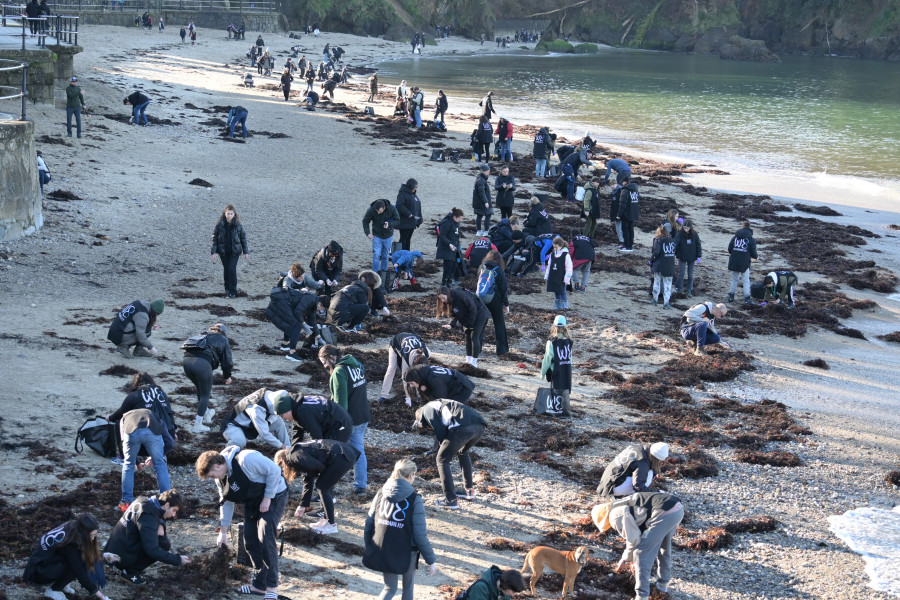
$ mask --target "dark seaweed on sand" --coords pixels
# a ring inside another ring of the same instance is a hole
[[[831,369],[827,362],[822,359],[819,358],[815,359],[805,360],[802,364],[812,367],[825,370]]]
[[[879,335],[878,338],[885,341],[891,342],[900,343],[900,331],[896,331],[891,333],[883,335]]]
[[[738,462],[742,462],[750,464],[765,465],[780,467],[794,467],[803,466],[803,461],[795,453],[784,451],[763,452],[754,450],[739,450],[735,452],[735,458]]]
[[[742,519],[738,521],[731,521],[724,524],[722,528],[732,534],[747,533],[764,533],[776,530],[779,524],[777,520],[770,516],[764,516],[760,517],[754,517]]]
[[[895,486],[900,486],[900,470],[894,470],[887,473],[885,477],[885,481],[890,485]]]

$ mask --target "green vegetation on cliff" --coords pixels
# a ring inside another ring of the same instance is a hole
[[[558,40],[548,41],[542,40],[535,45],[535,50],[540,51],[545,51],[555,53],[575,53],[575,47],[564,40]]]

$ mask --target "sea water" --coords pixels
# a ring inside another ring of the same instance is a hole
[[[547,125],[567,137],[589,133],[601,142],[700,164],[713,165],[737,175],[761,177],[784,176],[835,189],[838,194],[900,192],[900,64],[829,57],[784,57],[781,64],[723,61],[717,57],[602,48],[601,54],[580,56],[519,54],[407,58],[379,64],[379,79],[383,85],[397,84],[401,78],[426,90],[426,115],[439,88],[449,96],[450,112],[478,112],[477,101],[492,89],[495,109],[512,122]]]
[[[890,510],[868,507],[850,510],[842,515],[828,517],[831,531],[854,551],[860,554],[866,562],[865,570],[870,579],[870,586],[878,591],[900,596],[900,505]]]

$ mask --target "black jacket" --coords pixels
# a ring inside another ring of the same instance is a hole
[[[637,186],[633,181],[628,186],[624,186],[620,193],[620,204],[617,217],[624,221],[629,221],[633,222],[637,221],[640,215],[639,201],[640,197]]]
[[[226,336],[216,333],[206,333],[206,347],[201,349],[185,349],[185,356],[199,356],[204,358],[210,362],[213,370],[221,366],[223,376],[226,380],[231,377],[231,373],[234,366],[230,344]]]
[[[211,254],[218,254],[222,256],[245,254],[249,254],[246,236],[244,229],[239,222],[228,223],[226,219],[222,218],[216,225],[212,237],[212,245]]]
[[[545,127],[540,129],[537,135],[535,136],[533,146],[533,157],[536,159],[547,159],[553,151],[553,143],[550,137],[548,128]]]
[[[622,190],[622,186],[618,186],[610,193],[610,212],[609,217],[611,221],[617,221],[620,205],[620,197]]]
[[[757,253],[756,242],[754,238],[752,229],[748,228],[743,228],[738,230],[729,243],[728,247],[728,251],[730,255],[728,266],[728,271],[738,272],[742,272],[750,268],[752,259],[758,258]]]
[[[479,122],[477,128],[476,142],[484,144],[490,144],[493,140],[493,128],[490,122]]]
[[[416,229],[422,222],[421,204],[417,194],[404,183],[400,187],[396,201],[396,208],[400,218],[397,229],[402,230]]]
[[[528,215],[523,225],[523,232],[529,235],[539,235],[552,233],[552,222],[549,213],[546,212],[542,203],[539,203],[532,206]]]
[[[314,294],[294,289],[285,288],[281,286],[275,286],[270,293],[270,302],[265,312],[265,316],[281,331],[288,332],[299,321],[303,321],[313,329],[316,325],[316,318],[317,298]]]
[[[454,369],[424,365],[413,367],[407,372],[407,380],[423,385],[428,398],[434,400],[451,398],[461,392],[474,390],[474,383],[465,375]]]
[[[667,235],[666,236],[654,238],[650,260],[652,273],[658,273],[664,277],[675,277],[675,257],[676,247],[674,239]]]
[[[158,536],[158,529],[161,525],[165,533],[165,521],[163,517],[163,510],[156,499],[139,496],[133,502],[114,527],[103,551],[119,555],[120,559],[119,565],[126,569],[147,558],[178,567],[181,563],[180,555],[167,551],[170,545],[167,535]]]
[[[370,235],[370,222],[371,224],[371,234],[379,238],[385,239],[393,237],[394,227],[398,224],[400,217],[396,207],[392,205],[386,200],[376,200],[371,203],[364,216],[363,221],[363,229],[366,235]],[[379,202],[385,203],[385,209],[379,214],[374,206]]]
[[[454,288],[450,290],[450,297],[452,304],[452,313],[453,319],[450,326],[460,324],[466,328],[474,328],[479,313],[487,313],[488,309],[481,300],[473,292],[460,288]]]
[[[435,258],[439,260],[454,260],[457,256],[457,251],[450,249],[451,245],[458,249],[460,244],[460,239],[459,224],[453,218],[452,213],[448,213],[438,226],[437,248]]]
[[[436,100],[436,104],[435,105],[437,110],[442,111],[446,111],[448,108],[448,100],[446,95],[439,95]]]
[[[333,401],[323,396],[316,395],[304,396],[297,394],[292,394],[294,401],[292,412],[294,420],[294,434],[292,438],[293,443],[297,443],[303,440],[304,434],[308,434],[311,440],[330,439],[346,442],[349,438],[353,425],[351,417],[345,409]]]
[[[320,475],[332,464],[339,460],[346,462],[352,467],[359,456],[359,452],[347,443],[324,439],[294,444],[287,458],[287,462],[305,474],[303,484],[303,492],[300,505],[309,507],[315,480]]]
[[[504,176],[500,174],[495,180],[494,187],[496,191],[496,203],[498,207],[505,208],[512,208],[514,205],[514,194],[516,187],[515,178],[511,175]],[[505,184],[511,184],[512,188],[501,188]]]
[[[174,417],[174,412],[167,396],[163,390],[157,386],[144,385],[128,394],[118,409],[108,417],[111,422],[118,422],[128,412],[141,408],[152,410],[154,405],[162,409],[156,413],[163,415],[162,422],[170,434],[175,434],[176,427]]]
[[[503,218],[494,226],[492,226],[490,233],[491,242],[502,252],[506,250],[512,243],[512,229],[507,218]]]
[[[150,100],[147,96],[137,90],[127,97],[128,101],[133,106],[137,106],[146,102]]]
[[[636,443],[627,446],[613,461],[608,464],[604,471],[596,492],[605,498],[612,497],[614,489],[623,483],[629,477],[633,477],[633,485],[635,492],[643,492],[648,491],[646,484],[651,465],[649,447]]]
[[[482,114],[490,119],[496,111],[493,109],[492,98],[491,96],[485,96],[479,104],[482,108]]]
[[[475,214],[480,215],[484,215],[491,211],[492,200],[487,176],[483,173],[479,173],[473,186],[472,207]]]
[[[434,400],[427,403],[423,408],[418,422],[421,427],[428,427],[432,430],[436,439],[440,442],[447,438],[452,430],[462,426],[473,425],[486,426],[486,421],[476,410],[464,404],[450,400]]]
[[[363,304],[368,304],[368,296],[366,284],[362,280],[358,280],[343,288],[337,293],[332,296],[331,303],[328,310],[328,316],[331,322],[336,323],[340,315],[351,306]]]
[[[676,244],[676,256],[679,261],[690,263],[694,262],[702,256],[702,250],[701,241],[698,235],[692,231],[693,237],[686,237],[682,231],[678,231],[675,235],[674,239]]]
[[[313,279],[324,281],[328,280],[337,281],[342,273],[343,261],[343,249],[339,246],[334,263],[329,262],[330,254],[327,246],[321,249],[313,258],[310,263],[310,269]]]

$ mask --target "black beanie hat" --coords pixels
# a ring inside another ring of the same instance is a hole
[[[515,241],[519,241],[523,239],[525,237],[523,232],[519,230],[516,230],[512,232],[512,239]]]

